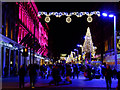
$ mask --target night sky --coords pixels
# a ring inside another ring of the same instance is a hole
[[[88,23],[86,19],[87,19],[87,16],[83,16],[79,18],[75,17],[77,16],[72,16],[72,21],[71,23],[67,23],[66,20],[66,16],[63,16],[59,18],[54,17],[56,16],[50,16],[51,20],[48,24],[49,28],[50,28],[48,32],[48,37],[49,47],[51,51],[52,51],[54,56],[59,56],[61,52],[62,53],[70,54],[70,52],[77,48],[76,44],[82,44],[83,46],[84,39],[85,33],[86,35],[87,27],[90,27],[91,32],[94,45],[94,46],[98,46],[99,49],[99,45],[98,45],[100,41],[98,40],[102,37],[99,37],[99,32],[101,28],[101,18],[95,15],[91,17],[93,17],[93,21],[92,23]],[[52,2],[36,2],[36,4],[38,8],[39,11],[52,12],[52,11],[55,12],[74,12],[74,11],[78,12],[82,12],[87,11],[85,12],[99,11],[103,11],[116,10],[116,3],[109,3],[111,2],[104,3],[96,2],[98,3],[88,2],[90,3],[86,2],[63,2],[65,3],[59,2],[54,3]],[[104,26],[103,24],[102,26]],[[111,28],[110,26],[109,28]]]

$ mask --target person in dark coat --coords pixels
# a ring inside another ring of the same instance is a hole
[[[7,65],[5,65],[4,70],[4,77],[7,77],[8,75],[8,69]]]
[[[70,79],[71,73],[71,66],[68,64],[66,67],[66,81],[67,81],[71,84],[72,84],[72,80]]]
[[[115,68],[112,70],[113,74],[113,78],[116,79],[117,77],[117,70]]]
[[[24,78],[26,74],[26,73],[25,69],[23,65],[21,65],[18,73],[19,75],[19,87],[20,89],[22,85],[23,87],[24,89]]]
[[[111,90],[111,84],[112,80],[111,82],[112,74],[112,70],[108,64],[107,67],[105,71],[105,78],[107,86],[107,90],[109,90],[109,87]]]
[[[117,74],[118,84],[116,90],[120,90],[120,71],[118,71]]]
[[[37,75],[36,69],[37,71],[36,66],[35,64],[31,64],[29,70],[30,82],[30,87],[33,88],[34,88]]]

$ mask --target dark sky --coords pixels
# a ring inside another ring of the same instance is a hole
[[[100,42],[96,40],[100,38],[101,37],[97,38],[96,37],[95,33],[99,31],[101,26],[100,27],[101,22],[100,17],[94,16],[93,17],[93,21],[92,23],[88,23],[86,19],[87,19],[87,16],[84,16],[80,18],[75,17],[77,16],[72,16],[72,21],[71,23],[67,23],[66,20],[66,16],[62,16],[61,18],[57,18],[54,16],[50,16],[51,20],[49,24],[48,22],[48,25],[50,29],[48,33],[49,35],[49,42],[50,50],[53,50],[53,54],[56,56],[59,56],[61,52],[62,53],[65,53],[70,54],[70,50],[71,52],[74,48],[78,48],[75,46],[78,44],[82,44],[83,46],[84,39],[85,33],[86,35],[87,27],[90,27],[91,32],[93,40],[94,46],[96,46],[97,42]],[[38,8],[39,11],[52,12],[52,11],[55,12],[73,12],[75,11],[80,12],[85,11],[89,12],[94,11],[105,11],[116,10],[116,3],[112,3],[108,2],[104,3],[96,2],[97,3],[89,2],[62,2],[55,2],[57,3],[49,2],[36,2],[36,4]]]

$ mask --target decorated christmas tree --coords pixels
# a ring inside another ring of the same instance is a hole
[[[90,61],[91,63],[91,53],[95,52],[94,51],[93,42],[92,41],[92,37],[90,32],[90,28],[88,26],[87,30],[84,43],[83,45],[82,52],[84,52],[86,55],[88,59],[89,57]]]

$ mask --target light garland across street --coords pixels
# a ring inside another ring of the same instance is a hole
[[[51,19],[50,18],[51,15],[53,15],[60,18],[62,16],[67,16],[66,21],[68,23],[70,23],[72,21],[71,16],[74,15],[79,18],[80,17],[84,16],[82,15],[87,15],[87,17],[88,15],[87,20],[89,23],[92,22],[93,18],[92,20],[92,15],[97,15],[99,17],[100,16],[100,12],[99,11],[87,12],[70,12],[72,13],[64,12],[47,12],[39,11],[38,13],[38,17],[44,15],[46,16],[45,19],[46,22],[49,23]]]

